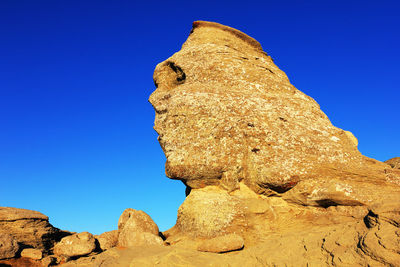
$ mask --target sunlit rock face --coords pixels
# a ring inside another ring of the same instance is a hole
[[[216,185],[230,192],[239,188],[239,183],[243,182],[255,192],[264,195],[283,195],[287,200],[304,205],[326,206],[335,205],[364,205],[382,196],[374,193],[372,184],[390,188],[392,184],[399,185],[398,179],[388,178],[385,172],[387,165],[362,156],[357,148],[357,139],[350,133],[334,126],[313,99],[295,88],[289,81],[285,73],[278,68],[256,40],[235,29],[215,23],[198,21],[194,22],[192,31],[181,50],[157,66],[154,73],[154,81],[157,88],[149,98],[156,112],[155,129],[159,135],[159,141],[167,158],[166,171],[168,177],[181,180],[192,189],[200,188],[209,185]]]
[[[157,89],[149,98],[156,111],[155,129],[159,134],[159,141],[167,157],[166,172],[170,178],[182,180],[187,186],[187,197],[178,210],[177,222],[173,228],[161,233],[152,219],[143,211],[126,209],[118,221],[118,230],[101,235],[97,239],[104,252],[69,262],[62,266],[184,266],[256,266],[400,266],[400,182],[399,157],[384,163],[362,156],[357,148],[358,141],[352,133],[334,127],[315,101],[292,86],[284,73],[276,66],[257,41],[235,29],[211,22],[195,22],[191,33],[180,51],[156,67],[154,78]],[[13,219],[22,217],[15,212],[0,213],[0,225],[14,225]],[[15,251],[9,238],[3,238],[3,243],[8,245],[3,254]],[[101,236],[110,240],[106,248]]]

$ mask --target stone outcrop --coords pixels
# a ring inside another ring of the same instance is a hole
[[[357,150],[358,140],[351,132],[335,127],[313,99],[295,88],[284,73],[279,69],[257,41],[237,30],[217,23],[199,21],[194,23],[192,31],[180,51],[156,66],[153,77],[156,88],[149,99],[156,112],[154,128],[159,135],[158,139],[167,159],[166,172],[168,177],[182,181],[187,187],[187,198],[179,209],[177,223],[173,228],[165,232],[166,242],[174,246],[214,238],[235,233],[243,236],[246,247],[244,251],[257,247],[260,252],[269,249],[268,260],[262,255],[259,260],[267,265],[302,264],[390,264],[396,263],[398,252],[394,248],[398,238],[399,225],[396,218],[386,219],[387,214],[397,214],[398,204],[385,208],[388,203],[400,203],[400,173],[393,160],[387,164],[364,156]],[[291,251],[293,258],[277,254],[281,250]],[[373,218],[380,218],[381,222],[378,227],[371,227]]]
[[[126,209],[122,214],[119,219],[118,224],[118,245],[122,247],[138,246],[147,245],[159,245],[163,244],[163,240],[159,235],[159,231],[158,227],[151,218],[151,217],[144,212],[139,210],[130,209]]]
[[[118,242],[118,230],[115,230],[111,231],[105,232],[99,235],[95,236],[99,243],[100,249],[103,250],[103,251],[111,248],[117,246]]]
[[[19,249],[19,246],[17,242],[11,235],[3,233],[0,233],[0,260],[5,259],[11,258],[15,257]]]
[[[58,243],[54,247],[53,251],[55,255],[64,257],[69,258],[80,256],[87,255],[94,251],[96,248],[96,240],[92,234],[87,232],[80,233],[65,237]]]
[[[69,233],[58,229],[52,226],[49,222],[47,216],[39,212],[30,210],[7,207],[0,207],[0,234],[4,233],[10,235],[23,247],[29,247],[44,250],[48,250],[58,241],[64,236],[69,235]]]
[[[237,30],[214,23],[206,22],[195,22],[191,33],[180,51],[157,66],[154,73],[154,79],[157,89],[149,98],[156,112],[155,129],[159,134],[159,141],[167,157],[166,168],[167,175],[171,178],[181,180],[191,188],[197,189],[209,185],[217,185],[229,191],[236,190],[241,181],[257,193],[269,196],[279,196],[291,190],[290,200],[316,206],[326,206],[327,202],[349,205],[367,205],[384,197],[373,189],[374,185],[378,185],[392,194],[398,193],[398,186],[393,190],[393,184],[398,185],[395,181],[388,181],[383,171],[388,167],[380,162],[362,156],[358,150],[352,134],[334,126],[313,99],[296,89],[285,75],[262,49],[258,42]]]

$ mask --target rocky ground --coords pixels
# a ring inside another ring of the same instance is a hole
[[[181,50],[157,66],[154,73],[155,90],[149,99],[156,112],[155,126],[160,144],[167,158],[166,171],[169,178],[181,180],[187,187],[187,196],[178,211],[176,226],[162,233],[146,212],[130,209],[125,210],[118,221],[118,229],[95,236],[89,233],[73,233],[60,230],[49,224],[47,217],[39,212],[13,208],[0,208],[0,266],[46,266],[62,264],[66,266],[393,266],[400,266],[400,157],[383,162],[365,157],[357,149],[358,142],[352,133],[333,126],[314,100],[291,85],[285,73],[278,68],[256,40],[235,29],[213,22],[194,22],[192,31]]]

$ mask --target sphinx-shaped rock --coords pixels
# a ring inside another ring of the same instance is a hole
[[[336,255],[335,261],[344,263],[376,261],[378,257],[385,258],[385,252],[373,252],[375,248],[385,251],[383,247],[368,245],[386,241],[391,247],[399,226],[393,222],[380,240],[371,240],[367,237],[375,235],[375,231],[367,226],[373,207],[386,207],[386,203],[396,203],[384,211],[377,211],[383,219],[388,214],[395,214],[400,200],[400,171],[382,162],[364,156],[357,150],[358,140],[351,132],[335,127],[313,99],[295,88],[284,73],[278,68],[256,40],[235,29],[215,23],[199,21],[193,23],[193,29],[180,51],[156,66],[153,77],[156,88],[149,99],[156,112],[154,128],[159,135],[158,139],[166,157],[166,173],[168,177],[182,181],[187,187],[187,198],[179,209],[176,226],[164,233],[169,244],[215,238],[222,235],[238,234],[243,236],[246,248],[265,244],[277,252],[286,248],[306,248],[308,255],[304,263],[318,263],[332,261],[327,255]],[[284,255],[281,259],[275,255],[276,262],[272,260],[269,264],[293,264]],[[364,250],[357,245],[366,236]],[[388,263],[394,262],[391,249]],[[298,250],[293,257],[301,257]],[[340,238],[342,246],[335,243]]]
[[[166,170],[168,177],[181,180],[192,189],[200,188],[209,185],[217,185],[230,191],[237,189],[240,181],[256,192],[265,195],[280,195],[290,190],[287,199],[300,204],[319,206],[342,205],[366,205],[378,200],[383,200],[399,193],[400,174],[394,179],[388,179],[384,171],[388,167],[384,163],[362,156],[357,148],[357,140],[351,133],[333,126],[315,101],[291,85],[288,78],[262,49],[257,41],[235,29],[211,22],[195,22],[191,33],[180,51],[156,66],[153,79],[158,89],[149,98],[156,112],[155,129],[159,134],[159,141],[167,157]],[[376,185],[380,187],[379,191],[375,190]]]
[[[183,181],[187,186],[187,198],[179,209],[176,225],[164,233],[166,246],[149,246],[153,241],[157,244],[162,242],[156,225],[146,213],[130,209],[124,211],[118,223],[119,247],[111,248],[96,256],[78,259],[78,266],[206,266],[211,264],[219,266],[398,266],[400,237],[400,171],[387,164],[362,156],[357,148],[357,140],[350,132],[334,127],[315,101],[292,86],[286,76],[263,50],[257,41],[237,30],[216,23],[194,22],[192,31],[179,52],[157,66],[154,73],[154,79],[157,89],[149,98],[156,111],[155,129],[159,134],[159,142],[167,157],[166,172],[170,178]]]

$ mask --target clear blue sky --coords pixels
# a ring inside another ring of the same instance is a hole
[[[118,218],[125,208],[141,209],[150,214],[163,231],[175,224],[177,209],[184,199],[184,187],[180,182],[167,179],[164,173],[165,159],[153,129],[154,112],[147,100],[154,88],[152,74],[155,66],[178,50],[187,37],[193,20],[211,20],[237,28],[258,40],[296,87],[314,98],[336,126],[353,132],[359,140],[359,148],[363,154],[382,161],[400,155],[400,64],[400,9],[398,1],[161,1],[35,1],[1,0],[0,8],[0,205],[38,210],[49,216],[52,224],[62,229],[73,231],[89,231],[96,234],[117,228]]]

